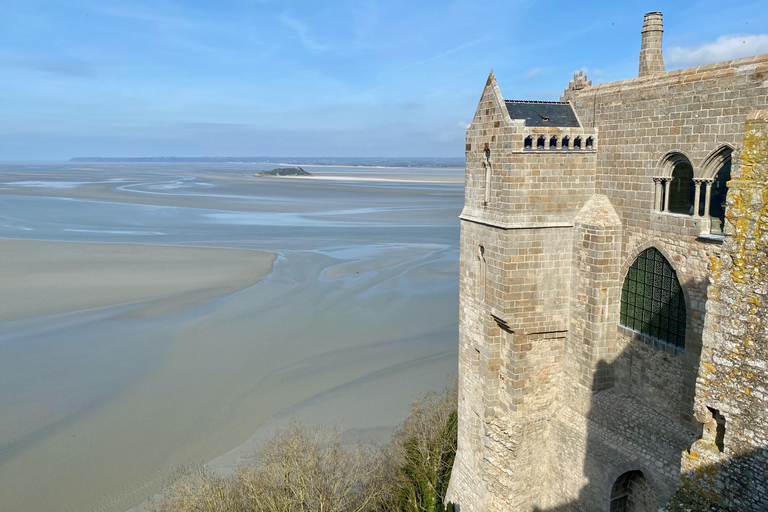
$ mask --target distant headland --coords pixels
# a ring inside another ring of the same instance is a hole
[[[465,165],[464,157],[264,157],[162,157],[156,156],[154,157],[81,157],[71,158],[69,162],[88,163],[269,163],[285,165],[306,165],[370,167],[459,168],[463,169]]]
[[[269,170],[262,171],[254,175],[256,176],[312,176],[312,174],[306,171],[302,168],[298,166],[293,167],[282,167]]]

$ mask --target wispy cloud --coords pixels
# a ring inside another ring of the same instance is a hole
[[[537,67],[532,69],[525,73],[524,78],[528,79],[531,78],[535,77],[541,74],[544,70],[545,69],[541,67]]]
[[[733,34],[719,37],[715,42],[706,43],[695,47],[685,47],[675,46],[666,50],[664,58],[666,65],[672,67],[690,67],[746,57],[759,54],[768,53],[768,34]]]
[[[195,28],[199,23],[190,18],[179,15],[166,15],[158,12],[157,9],[151,10],[147,9],[143,10],[131,7],[126,7],[112,2],[110,3],[94,3],[90,4],[90,9],[100,14],[126,20],[146,22],[165,27],[190,28]]]
[[[438,53],[428,58],[418,61],[409,63],[403,66],[394,73],[398,73],[415,66],[420,66],[429,62],[441,59],[465,50],[487,40],[488,39],[484,37],[469,41],[443,52]]]
[[[286,26],[294,31],[302,45],[312,52],[317,53],[325,52],[329,50],[327,46],[317,41],[312,35],[308,26],[302,21],[287,14],[278,15],[278,20]]]
[[[91,77],[97,74],[97,67],[94,63],[69,56],[58,56],[42,57],[29,53],[0,51],[0,64],[10,68],[35,71],[62,77]]]

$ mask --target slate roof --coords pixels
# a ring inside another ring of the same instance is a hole
[[[517,100],[505,100],[506,107],[512,119],[525,119],[525,125],[539,127],[545,126],[564,127],[580,127],[578,120],[572,108],[568,102],[521,101]]]

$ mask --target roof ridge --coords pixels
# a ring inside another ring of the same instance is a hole
[[[512,100],[504,99],[505,103],[514,103],[537,104],[569,104],[569,102],[557,101],[530,100]]]

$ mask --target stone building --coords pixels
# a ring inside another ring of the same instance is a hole
[[[574,75],[559,102],[505,101],[491,72],[466,137],[466,197],[461,219],[459,408],[459,445],[447,498],[463,511],[653,511],[691,506],[721,510],[768,510],[768,389],[768,316],[764,305],[768,297],[768,54],[666,73],[661,52],[662,16],[654,11],[644,18],[638,78],[593,86],[581,72]]]

